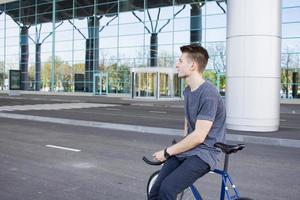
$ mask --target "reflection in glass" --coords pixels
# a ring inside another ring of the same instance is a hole
[[[178,74],[175,74],[174,77],[173,81],[174,87],[174,97],[181,97],[182,86],[181,82],[181,78],[178,77]]]
[[[170,90],[171,92],[170,87],[169,82],[170,84],[170,82],[168,74],[162,73],[160,73],[160,83],[159,81],[160,87],[160,97],[170,97],[171,95]]]
[[[137,73],[136,76],[135,81],[136,79],[136,85],[135,83],[136,89],[135,88],[136,93],[136,96],[139,97],[154,97],[156,92],[155,90],[156,78],[156,74],[154,73]]]
[[[108,74],[106,73],[95,73],[94,75],[93,86],[94,84],[93,89],[94,96],[95,95],[106,95],[108,91]]]

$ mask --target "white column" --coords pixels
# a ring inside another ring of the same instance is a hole
[[[227,73],[226,98],[227,120],[227,128],[235,130],[268,132],[278,130],[279,126],[280,88],[280,63],[281,41],[281,0],[227,0]]]

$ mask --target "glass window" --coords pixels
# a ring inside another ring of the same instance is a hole
[[[100,19],[100,22],[101,26],[100,24],[101,29],[102,29],[100,33],[101,37],[117,37],[118,35],[118,26],[110,24],[109,26],[105,26],[103,29],[104,24]]]
[[[105,63],[117,63],[117,58],[118,52],[117,48],[101,48],[99,49],[100,55],[100,60],[105,60]]]
[[[159,33],[158,36],[158,45],[165,44],[163,45],[167,44],[171,45],[173,42],[173,36],[172,32],[165,33],[161,32],[163,33]]]
[[[281,52],[286,54],[287,50],[300,53],[300,37],[298,38],[292,38],[282,39]]]
[[[283,38],[288,37],[300,37],[300,23],[292,23],[288,24],[283,24],[282,27],[282,36]]]
[[[177,44],[189,44],[190,42],[190,31],[179,31],[181,32],[177,31],[179,32],[174,32],[174,43]]]
[[[190,28],[190,20],[189,16],[188,18],[184,17],[186,18],[175,18],[174,21],[174,31],[178,31],[189,30]]]
[[[299,22],[300,16],[300,6],[298,7],[291,8],[293,7],[291,7],[282,9],[282,21],[283,23],[290,22]]]
[[[212,29],[206,29],[205,32],[205,40],[206,42],[215,41],[225,41],[226,39],[226,28],[214,28]]]
[[[123,0],[119,0],[119,8],[120,12],[134,11],[144,9],[144,1],[137,1]]]
[[[131,35],[129,36],[120,36],[119,39],[119,46],[122,47],[133,47],[142,46],[142,45],[144,41],[144,36],[142,35]]]
[[[299,0],[282,0],[282,6],[284,7],[299,6],[300,6],[300,4]]]
[[[134,94],[138,97],[154,97],[156,92],[156,82],[157,74],[155,73],[136,73],[135,82],[136,89],[135,87],[136,94]]]
[[[206,16],[206,28],[224,27],[225,29],[226,25],[226,15],[220,14],[221,15],[216,15]]]
[[[174,67],[174,65],[172,51],[173,46],[171,45],[160,45],[158,49],[158,66],[161,67],[166,67],[170,68]]]
[[[100,35],[100,47],[103,48],[117,48],[118,44],[118,37],[101,37],[101,33]]]
[[[120,47],[119,50],[119,57],[120,59],[127,58],[134,58],[137,54],[138,56],[138,53],[140,49],[140,47]]]
[[[204,10],[205,8],[205,15],[224,14],[222,13],[224,13],[223,9],[224,9],[226,13],[227,8],[227,6],[224,2],[220,2],[220,6],[214,1],[211,2],[206,2],[206,3],[203,8]]]
[[[143,24],[138,22],[135,22],[131,24],[130,23],[126,24],[121,24],[119,27],[119,34],[120,36],[133,35],[137,35],[144,34],[144,28]]]
[[[182,85],[181,81],[182,79],[178,77],[178,74],[175,74],[173,80],[174,93],[174,97],[180,97],[181,95],[181,86],[182,88],[181,83]]]
[[[118,0],[112,1],[114,0],[112,0],[109,2],[104,2],[101,0],[99,0],[97,6],[97,15],[106,15],[108,14],[112,16],[112,15],[116,15],[118,12]],[[119,22],[116,21],[112,22],[112,24],[119,24],[117,23]],[[89,2],[88,0],[87,2]]]
[[[170,79],[168,74],[164,73],[160,73],[159,76],[159,80],[160,88],[159,86],[160,97],[169,97],[171,96]]]
[[[182,5],[175,5],[174,7],[174,11],[172,11],[174,15],[176,15],[175,19],[176,18],[186,18],[190,16],[190,6],[186,5],[186,4]]]

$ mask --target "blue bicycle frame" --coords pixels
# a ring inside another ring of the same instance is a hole
[[[240,196],[240,195],[235,185],[234,185],[232,180],[228,173],[225,171],[220,170],[216,169],[212,172],[214,172],[222,176],[222,182],[221,191],[220,200],[224,200],[225,196],[225,193],[228,200],[234,200],[239,198]],[[234,192],[234,195],[231,196],[229,192],[229,188],[227,186],[227,181],[228,181],[230,185]]]
[[[221,189],[220,200],[224,200],[226,194],[227,200],[235,200],[239,198],[240,196],[240,195],[236,187],[233,183],[231,178],[227,172],[222,170],[221,170],[216,169],[211,172],[218,174],[222,176],[222,184]],[[190,188],[195,198],[195,200],[203,200],[203,199],[198,191],[194,185],[193,184]],[[229,182],[231,187],[234,192],[234,195],[231,196],[229,192],[229,188],[227,186],[227,182]]]

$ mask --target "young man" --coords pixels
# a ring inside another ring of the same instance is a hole
[[[176,200],[177,194],[182,191],[193,183],[199,178],[211,170],[214,169],[219,159],[220,151],[213,146],[215,142],[224,142],[225,138],[225,107],[220,95],[214,86],[203,78],[203,73],[207,64],[209,56],[205,48],[194,45],[189,45],[180,47],[182,54],[176,65],[179,77],[185,78],[188,86],[184,89],[185,120],[184,133],[184,138],[177,143],[153,154],[155,160],[166,161],[162,168],[156,181],[151,190],[149,200]]]

